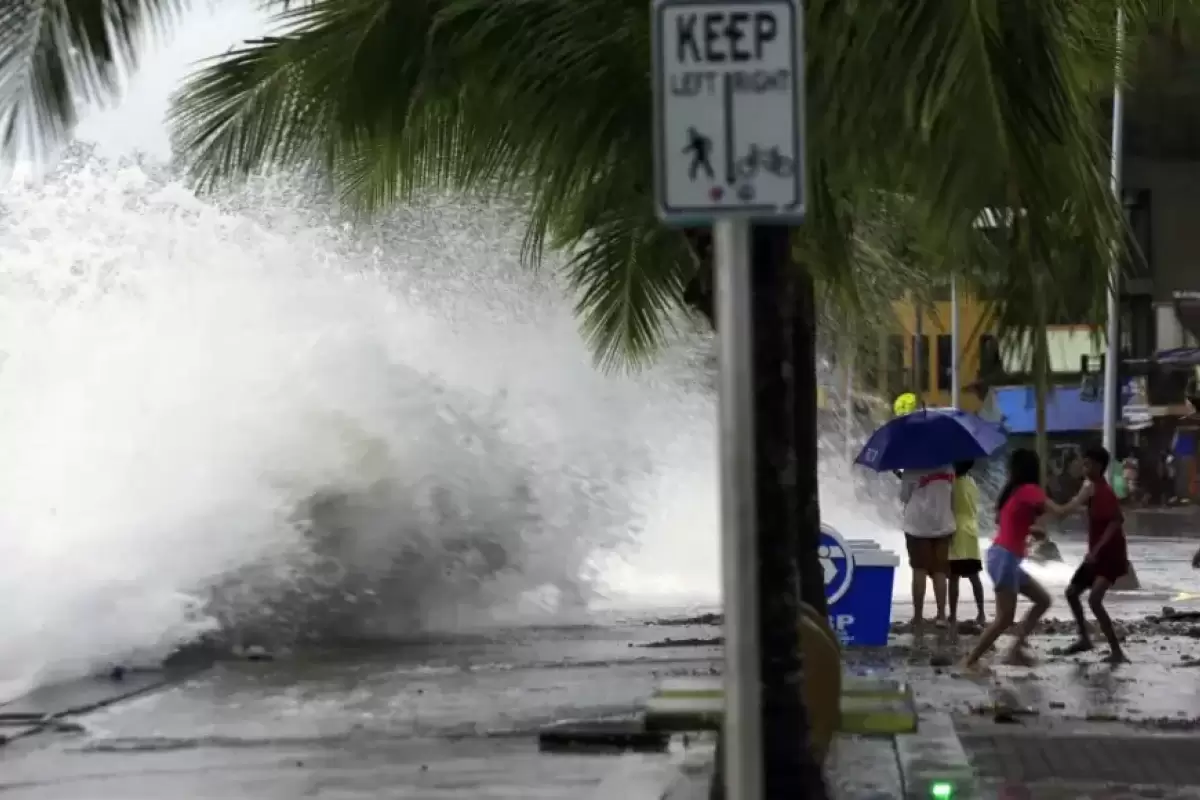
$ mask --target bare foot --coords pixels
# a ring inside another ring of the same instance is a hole
[[[1073,655],[1092,650],[1093,646],[1091,641],[1088,639],[1078,639],[1063,650],[1063,655]]]
[[[1016,666],[1031,667],[1036,665],[1036,660],[1031,653],[1021,646],[1013,646],[1006,654],[1003,661],[1007,665]]]
[[[979,661],[970,661],[964,660],[959,665],[960,669],[969,677],[984,677],[990,674],[990,668],[985,664]]]
[[[1114,665],[1129,663],[1129,660],[1121,650],[1114,650],[1102,659],[1102,662],[1107,664]]]
[[[934,627],[940,629],[947,627],[947,622],[946,618],[942,617],[937,617],[934,621]]]
[[[975,622],[982,627],[986,627],[987,623],[987,618],[985,613],[980,612],[975,619]]]

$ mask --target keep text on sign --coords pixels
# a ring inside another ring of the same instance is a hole
[[[754,217],[799,217],[803,214],[801,130],[803,91],[798,2],[779,1],[712,3],[660,0],[655,6],[656,180],[660,210],[665,219],[685,222],[729,213]]]

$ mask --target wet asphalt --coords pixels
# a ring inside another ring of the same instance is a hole
[[[146,695],[83,717],[84,732],[74,735],[38,735],[0,748],[0,793],[6,798],[125,800],[144,797],[215,798],[505,798],[656,797],[668,780],[680,753],[591,756],[538,754],[535,735],[542,726],[564,720],[632,716],[661,676],[710,673],[720,657],[719,646],[660,647],[664,629],[635,622],[611,627],[541,629],[429,640],[352,653],[311,653],[276,662],[228,662],[163,691]],[[679,627],[677,636],[715,638],[720,632],[712,626]]]
[[[662,677],[720,672],[719,628],[712,625],[653,625],[640,618],[602,626],[527,629],[483,635],[441,637],[352,651],[302,653],[273,662],[227,662],[176,685],[82,717],[83,732],[38,735],[0,747],[0,794],[6,800],[133,800],[137,798],[301,798],[570,798],[657,797],[682,754],[572,755],[538,754],[535,735],[541,727],[564,720],[631,717]],[[965,676],[952,665],[973,637],[940,631],[918,637],[898,632],[887,649],[851,654],[852,670],[900,676],[913,684],[921,708],[950,711],[965,727],[994,725],[1006,716],[1032,726],[1104,725],[1174,733],[1200,728],[1200,600],[1178,599],[1181,593],[1200,590],[1200,574],[1190,569],[1194,540],[1135,540],[1130,549],[1145,588],[1112,599],[1133,663],[1116,669],[1098,662],[1103,650],[1071,658],[1058,652],[1072,639],[1068,622],[1050,622],[1034,642],[1043,663],[1033,669],[997,667],[988,677]],[[1068,563],[1082,556],[1082,544],[1065,536],[1060,543]],[[896,602],[896,619],[906,619],[905,603]],[[1062,602],[1049,616],[1066,616]],[[1164,605],[1175,612],[1162,620]]]

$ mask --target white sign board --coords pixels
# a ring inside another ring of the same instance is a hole
[[[1152,410],[1149,406],[1136,404],[1127,405],[1122,408],[1122,418],[1126,428],[1129,430],[1143,430],[1153,426],[1154,417]]]
[[[699,2],[695,0],[655,0],[653,8],[655,168],[656,197],[660,215],[668,224],[704,224],[714,218],[731,216],[760,219],[801,219],[804,213],[802,11],[799,0],[734,0],[730,2]]]
[[[1122,410],[1122,418],[1127,430],[1142,430],[1153,426],[1153,414],[1148,402],[1148,390],[1147,379],[1143,376],[1133,376],[1128,382],[1123,393],[1125,400]]]

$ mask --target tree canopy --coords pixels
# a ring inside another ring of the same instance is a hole
[[[585,336],[605,364],[650,357],[690,283],[707,263],[688,236],[660,225],[652,205],[648,6],[645,0],[309,0],[277,6],[282,33],[245,43],[206,62],[177,97],[171,120],[178,149],[203,188],[271,167],[316,170],[353,208],[374,212],[426,187],[516,198],[529,213],[524,255],[536,266],[548,249],[563,249]],[[1169,20],[1176,30],[1194,18],[1193,3],[1146,0],[1078,3],[1073,0],[991,0],[865,4],[852,0],[811,0],[806,9],[809,218],[796,234],[796,253],[842,316],[854,315],[895,286],[928,284],[920,277],[954,271],[998,284],[997,318],[1002,327],[1025,328],[1083,302],[1101,308],[1113,243],[1123,241],[1121,212],[1109,192],[1107,133],[1096,117],[1097,98],[1114,78],[1116,8],[1126,9],[1132,42]],[[102,94],[118,61],[135,56],[138,27],[177,20],[175,0],[4,0],[0,5],[0,102],[9,150],[19,135],[55,139],[73,123],[78,100]],[[973,224],[984,208],[1022,209],[1004,237],[983,236]]]

